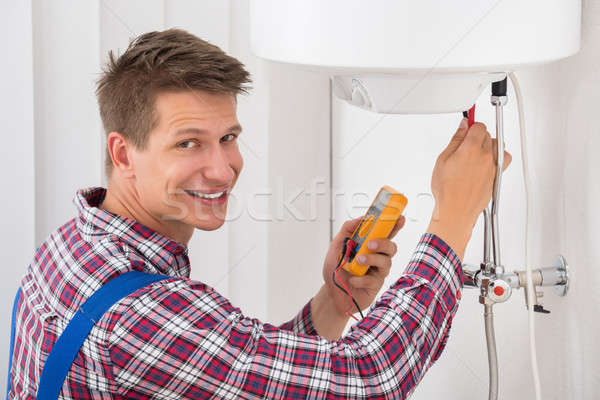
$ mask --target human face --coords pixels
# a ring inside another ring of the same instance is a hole
[[[213,231],[224,224],[229,196],[243,166],[243,160],[238,148],[237,138],[241,130],[236,114],[236,101],[234,95],[210,93],[199,91],[162,92],[156,96],[155,105],[159,123],[149,134],[147,147],[142,151],[134,150],[132,156],[135,165],[136,189],[144,208],[161,224],[164,232],[171,232],[172,236],[191,235],[194,228]]]

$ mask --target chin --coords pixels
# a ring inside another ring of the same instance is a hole
[[[207,231],[211,231],[216,230],[223,226],[225,221],[220,219],[212,219],[209,221],[199,221],[195,224],[194,225],[196,229]]]

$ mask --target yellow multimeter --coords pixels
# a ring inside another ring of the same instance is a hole
[[[366,244],[369,240],[388,237],[401,215],[408,201],[406,197],[389,186],[383,186],[380,190],[358,226],[349,238],[355,243],[355,247],[349,255],[343,266],[345,270],[354,275],[361,276],[367,272],[369,266],[361,265],[356,262],[357,255],[376,253],[367,249]]]

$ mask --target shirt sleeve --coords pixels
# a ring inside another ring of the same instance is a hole
[[[335,341],[274,326],[245,316],[216,292],[177,281],[159,284],[161,290],[152,289],[127,303],[108,340],[108,346],[115,386],[122,397],[149,398],[183,398],[356,399],[395,399],[407,397],[442,351],[452,319],[457,309],[462,280],[460,260],[448,245],[435,235],[426,233],[421,238],[405,272],[370,308],[365,318],[351,327],[347,335]]]
[[[311,308],[311,298],[305,305],[297,315],[291,320],[279,326],[280,329],[289,330],[298,333],[309,335],[316,335],[318,334],[314,326],[312,321]]]

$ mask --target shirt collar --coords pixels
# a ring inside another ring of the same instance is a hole
[[[187,245],[171,239],[134,220],[97,208],[105,197],[107,189],[101,187],[92,187],[78,190],[73,200],[78,210],[77,228],[84,241],[95,242],[101,239],[107,234],[115,235],[123,242],[133,247],[139,252],[162,273],[169,275],[189,277],[190,269]]]

